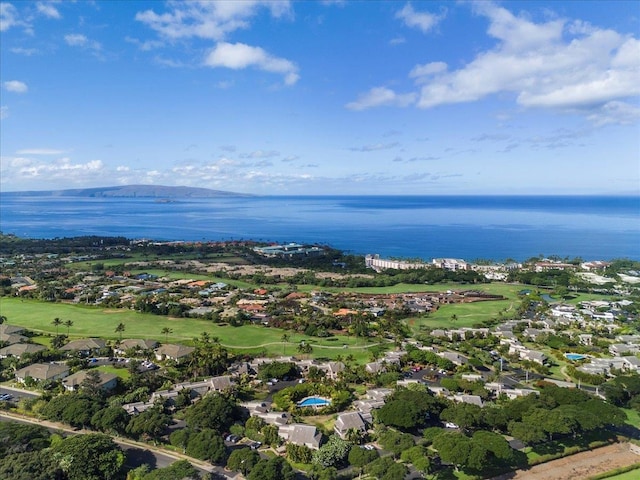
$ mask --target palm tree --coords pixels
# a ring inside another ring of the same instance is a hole
[[[71,320],[66,320],[64,323],[64,324],[67,328],[67,337],[69,337],[69,335],[70,327],[73,326],[74,322]]]
[[[285,349],[286,345],[289,341],[290,338],[288,334],[287,333],[283,333],[281,337],[281,341],[283,342],[283,357],[285,354]]]
[[[0,315],[0,324],[2,324],[7,321],[7,317],[3,315]]]
[[[173,333],[172,329],[168,327],[164,327],[161,331],[162,332],[160,333],[165,335],[165,343],[168,343],[168,335],[172,333]]]
[[[122,339],[122,334],[125,330],[125,324],[121,323],[119,323],[115,329],[115,333],[119,333],[119,341],[123,340]]]
[[[59,319],[61,318],[56,317],[52,322],[52,326],[53,324],[56,328],[56,336],[58,336],[59,327],[63,322]]]
[[[298,353],[304,354],[308,359],[308,355],[312,353],[313,349],[311,345],[311,344],[301,341],[297,348]]]

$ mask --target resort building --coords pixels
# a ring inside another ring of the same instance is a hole
[[[445,258],[435,258],[432,260],[432,264],[437,267],[442,269],[455,271],[462,270],[467,270],[470,268],[469,264],[465,261],[461,259]]]
[[[404,270],[411,269],[421,269],[428,268],[429,264],[422,262],[408,262],[399,260],[383,259],[377,254],[373,255],[369,254],[365,256],[365,263],[366,267],[371,268],[377,271],[388,269]]]
[[[313,256],[323,254],[325,250],[323,248],[316,246],[310,246],[294,243],[288,243],[290,244],[278,245],[272,245],[264,247],[254,247],[254,251],[259,254],[268,257],[289,257],[289,258],[297,256]]]

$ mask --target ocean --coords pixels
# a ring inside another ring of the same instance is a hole
[[[324,244],[354,254],[378,253],[383,257],[423,259],[438,257],[462,258],[466,260],[489,259],[500,261],[507,259],[522,260],[538,255],[582,258],[586,260],[625,258],[640,260],[640,197],[582,196],[268,196],[183,199],[167,202],[145,198],[32,197],[0,194],[0,231],[30,238],[48,238],[90,235],[117,236],[138,239],[206,241],[249,240],[284,243],[289,242]]]

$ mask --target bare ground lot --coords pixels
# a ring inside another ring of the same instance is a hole
[[[535,466],[527,470],[520,470],[494,478],[493,480],[583,480],[595,475],[621,467],[627,466],[640,461],[640,455],[636,454],[631,451],[629,443],[617,443],[589,451],[583,452]]]

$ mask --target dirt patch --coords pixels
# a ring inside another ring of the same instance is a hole
[[[601,473],[633,464],[640,461],[640,455],[632,452],[629,443],[618,443],[592,450],[579,453],[532,467],[527,470],[520,470],[494,478],[494,480],[583,480]]]

